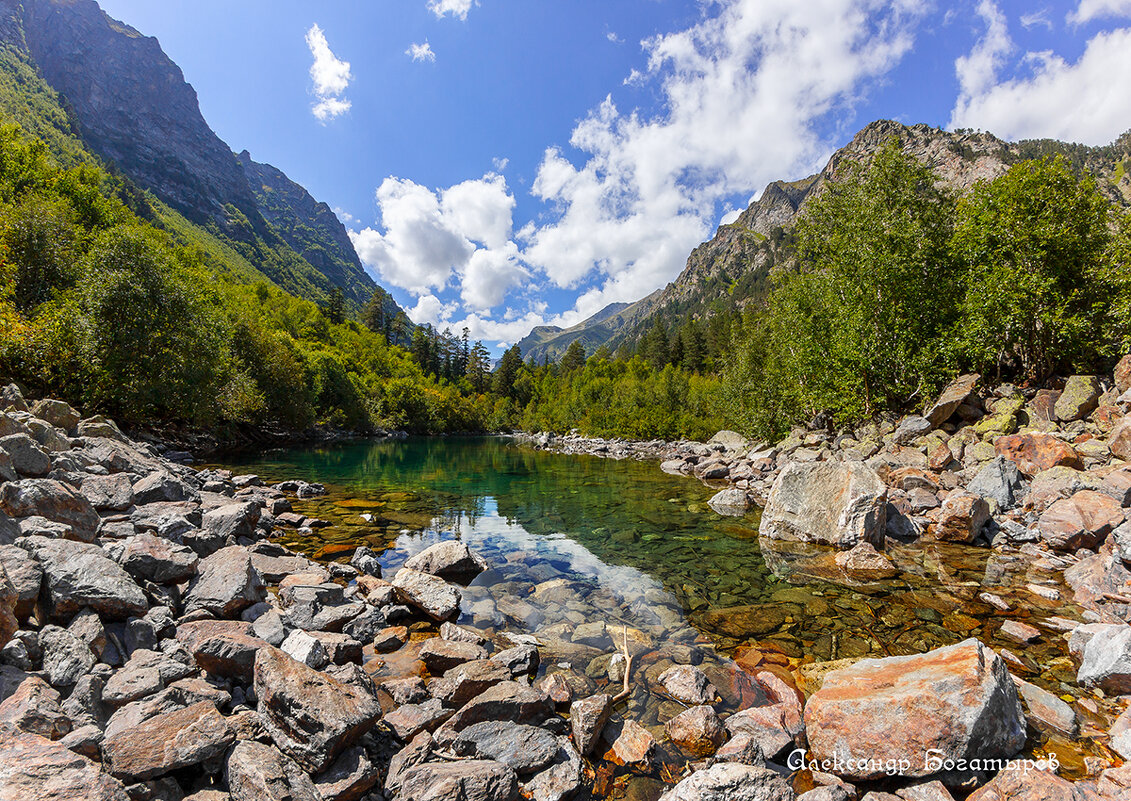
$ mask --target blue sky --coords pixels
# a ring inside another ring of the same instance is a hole
[[[861,126],[877,118],[988,130],[1008,139],[1048,136],[1103,145],[1131,126],[1131,0],[1073,0],[1065,2],[874,0],[494,0],[100,0],[109,14],[158,39],[197,91],[205,118],[232,148],[279,167],[340,213],[366,266],[418,321],[470,330],[493,346],[518,340],[536,323],[572,324],[614,301],[634,301],[677,277],[691,249],[758,195],[768,181],[810,175]]]

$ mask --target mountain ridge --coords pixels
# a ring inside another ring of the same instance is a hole
[[[733,222],[719,226],[712,238],[693,249],[681,273],[672,282],[630,305],[635,311],[622,325],[611,325],[605,310],[552,336],[534,336],[538,328],[520,342],[524,358],[560,355],[573,340],[581,340],[589,353],[600,345],[615,350],[622,345],[633,345],[657,321],[667,327],[689,317],[699,319],[710,314],[712,305],[721,302],[742,308],[762,297],[774,268],[790,259],[790,232],[808,200],[837,178],[848,161],[865,161],[894,137],[902,149],[935,171],[943,185],[961,194],[981,180],[992,180],[1019,160],[1061,152],[1078,168],[1092,169],[1109,199],[1131,206],[1131,131],[1107,146],[1091,147],[1049,140],[1028,140],[1012,143],[985,132],[951,131],[920,124],[910,126],[890,120],[877,120],[860,129],[848,144],[832,153],[823,170],[796,181],[773,181]]]

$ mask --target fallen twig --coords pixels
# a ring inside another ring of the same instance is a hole
[[[630,678],[632,667],[633,657],[629,652],[627,636],[627,624],[623,628],[623,651],[626,661],[623,679],[623,690],[612,699],[612,703],[615,704],[627,699],[631,693],[630,682]]]

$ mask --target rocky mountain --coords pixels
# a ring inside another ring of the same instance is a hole
[[[682,272],[672,283],[630,306],[634,313],[610,317],[605,311],[565,331],[546,333],[546,329],[537,329],[521,342],[529,344],[531,353],[563,352],[573,339],[581,339],[589,352],[603,344],[614,350],[622,344],[635,342],[657,319],[669,326],[688,316],[702,318],[718,303],[742,307],[763,297],[772,268],[792,259],[790,230],[807,202],[840,176],[846,163],[866,161],[894,137],[904,151],[935,171],[942,184],[958,192],[966,191],[979,181],[993,179],[1021,160],[1060,152],[1078,168],[1090,169],[1099,179],[1103,190],[1115,201],[1131,206],[1131,131],[1109,146],[1095,148],[1048,140],[1034,140],[1010,143],[984,132],[951,132],[924,125],[907,126],[897,122],[882,120],[871,123],[856,134],[849,144],[835,152],[820,172],[797,181],[775,181],[731,224],[720,226],[714,237],[692,251]]]
[[[319,203],[278,169],[236,156],[208,125],[201,113],[195,90],[186,81],[180,68],[165,54],[157,40],[107,16],[95,0],[0,0],[0,47],[16,52],[56,92],[74,131],[91,152],[184,217],[224,239],[266,276],[287,290],[323,303],[335,287],[342,290],[350,307],[358,310],[378,287],[365,272],[340,222],[324,203]],[[384,293],[394,314],[400,308]]]
[[[630,327],[652,309],[651,302],[658,296],[658,292],[634,303],[612,303],[593,316],[574,326],[564,329],[557,326],[538,326],[517,343],[525,360],[533,359],[537,364],[546,359],[557,361],[575,340],[580,340],[587,353],[591,353],[602,345],[610,342],[617,332]]]

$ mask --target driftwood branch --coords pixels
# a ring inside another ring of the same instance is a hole
[[[612,703],[615,704],[627,699],[631,693],[630,681],[633,659],[628,647],[627,630],[627,624],[623,628],[623,652],[626,662],[624,670],[623,683],[623,691],[612,698]]]

